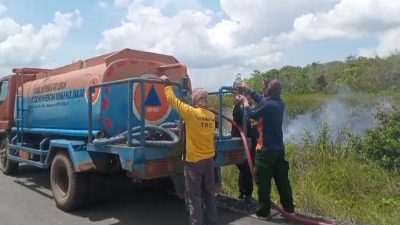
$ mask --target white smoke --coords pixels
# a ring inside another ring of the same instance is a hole
[[[342,101],[334,99],[325,104],[318,110],[295,116],[294,118],[288,120],[284,125],[284,138],[285,142],[290,141],[294,142],[296,144],[302,144],[304,135],[306,131],[315,137],[324,124],[327,124],[330,132],[331,139],[335,141],[344,129],[354,134],[361,135],[365,130],[365,129],[374,127],[376,123],[374,116],[376,109],[375,107],[361,107],[351,106]]]

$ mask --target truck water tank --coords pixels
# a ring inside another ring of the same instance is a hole
[[[175,64],[179,62],[171,56],[125,49],[118,52],[97,57],[55,69],[45,74],[37,75],[39,79],[26,83],[23,88],[24,104],[24,129],[53,129],[88,130],[88,86],[95,84],[132,78],[155,78],[165,74],[169,76],[171,80],[179,82],[186,75],[186,67],[181,67],[160,73],[159,67],[166,64]],[[137,83],[133,83],[133,110],[128,112],[128,83],[111,85],[96,89],[92,95],[93,114],[93,129],[102,131],[108,136],[113,136],[126,130],[128,113],[132,113],[133,117],[133,126],[140,125],[141,86]],[[173,122],[179,119],[176,112],[172,111],[168,103],[163,88],[162,84],[145,83],[145,99],[144,97],[146,123],[157,125],[166,122]]]

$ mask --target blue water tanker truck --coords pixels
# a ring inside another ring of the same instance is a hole
[[[84,60],[79,60],[71,64],[54,69],[24,68],[16,68],[10,75],[0,78],[0,168],[4,174],[9,175],[17,173],[19,165],[23,164],[50,170],[50,178],[51,188],[57,207],[66,211],[78,208],[85,203],[99,174],[118,174],[122,172],[130,178],[143,181],[161,179],[168,179],[183,172],[182,156],[184,149],[184,135],[183,122],[177,113],[169,106],[159,77],[165,74],[169,77],[177,95],[181,99],[190,102],[191,83],[185,66],[172,56],[128,49],[119,51]],[[217,152],[216,165],[221,166],[238,163],[246,159],[241,139],[230,137],[223,132],[221,125],[215,133],[215,144]],[[221,100],[225,89],[220,89],[218,93]],[[218,116],[218,122],[222,125],[222,117]]]

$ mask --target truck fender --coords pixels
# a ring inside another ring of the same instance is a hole
[[[51,165],[52,161],[54,157],[58,151],[63,151],[67,152],[70,159],[76,172],[92,171],[96,169],[95,165],[86,148],[86,143],[82,141],[75,141],[60,139],[51,140],[49,144],[49,153],[46,159],[46,164]]]

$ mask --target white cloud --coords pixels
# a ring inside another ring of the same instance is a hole
[[[7,11],[7,9],[4,5],[0,3],[0,15]]]
[[[145,5],[140,2],[136,1],[129,6],[128,11],[127,20],[117,27],[103,32],[104,39],[98,44],[97,49],[102,52],[106,52],[125,47],[169,53],[173,54],[179,58],[185,58],[186,62],[191,62],[201,67],[204,63],[214,64],[214,62],[207,60],[202,60],[201,57],[212,57],[215,52],[208,41],[207,28],[211,20],[211,16],[208,12],[202,11],[181,10],[178,14],[171,16],[167,16],[158,8]]]
[[[251,73],[253,70],[247,67],[242,67],[230,64],[225,64],[225,65],[208,68],[204,68],[200,69],[196,68],[188,68],[188,72],[190,75],[191,81],[194,87],[206,87],[210,91],[217,91],[222,86],[231,86],[237,74],[241,73],[242,75]]]
[[[330,39],[341,39],[365,37],[374,37],[379,39],[380,45],[376,48],[359,48],[360,53],[372,55],[376,52],[383,54],[393,51],[394,47],[398,47],[400,19],[400,1],[386,0],[327,0],[323,1],[307,0],[220,0],[220,9],[209,10],[201,6],[200,1],[196,0],[185,1],[159,0],[115,0],[114,5],[126,9],[126,17],[119,26],[104,31],[103,36],[97,46],[97,50],[101,53],[107,52],[126,47],[143,50],[159,52],[173,55],[186,64],[190,70],[194,81],[194,85],[204,86],[214,88],[222,82],[231,81],[238,72],[250,72],[254,69],[265,69],[279,65],[288,48],[306,42],[322,41]],[[211,78],[202,79],[207,73]]]
[[[221,0],[221,8],[232,21],[236,21],[240,24],[240,28],[237,33],[238,37],[237,37],[241,42],[250,43],[271,35],[275,36],[280,34],[280,33],[289,31],[292,27],[294,19],[306,13],[313,12],[316,10],[327,9],[331,8],[337,0],[326,0],[322,1],[308,0],[283,0],[279,1],[273,0]]]
[[[78,10],[72,13],[64,13],[56,12],[52,22],[41,26],[40,29],[36,29],[32,24],[20,25],[10,18],[0,18],[0,25],[4,25],[7,26],[6,32],[0,32],[0,66],[3,70],[1,74],[9,73],[12,67],[16,67],[38,65],[45,64],[55,50],[61,46],[65,37],[71,29],[80,27],[83,21]]]
[[[97,50],[102,53],[112,51],[121,48],[129,47],[131,48],[172,54],[191,68],[195,76],[215,71],[222,72],[219,68],[242,68],[246,67],[245,71],[251,71],[256,68],[269,66],[277,62],[282,54],[276,44],[269,38],[263,38],[253,43],[245,43],[241,42],[237,39],[236,35],[241,25],[239,22],[229,19],[224,19],[217,23],[212,22],[219,17],[216,12],[205,9],[200,11],[183,9],[171,16],[166,15],[162,9],[150,4],[146,4],[141,1],[133,1],[128,7],[126,21],[123,21],[120,26],[107,30],[103,32],[103,38],[97,46]],[[195,85],[207,86],[211,88],[218,82],[214,82],[213,79],[202,79],[201,83],[194,82]],[[237,72],[231,71],[229,76],[234,77]],[[222,73],[218,78],[225,77]],[[201,72],[205,67],[207,72]],[[157,5],[161,1],[156,1]],[[235,66],[226,66],[234,64]]]
[[[326,12],[309,13],[295,19],[293,26],[294,30],[292,34],[296,40],[310,40],[308,41],[323,40],[337,38],[355,38],[370,35],[378,34],[399,25],[400,23],[400,1],[386,0],[365,0],[361,1],[355,0],[341,0],[334,8]]]
[[[369,48],[359,48],[358,51],[358,55],[360,56],[371,57],[375,57],[377,55],[376,50],[377,49]]]
[[[0,28],[1,26],[0,33],[0,42],[7,38],[10,35],[20,32],[20,25],[10,18],[3,18],[5,19],[0,18]]]
[[[379,56],[387,56],[395,52],[396,51],[400,51],[400,27],[398,27],[390,30],[381,35],[379,39],[380,43],[377,48],[377,52]]]
[[[126,7],[130,4],[132,0],[115,0],[114,3],[117,7]]]
[[[211,44],[217,48],[219,48],[222,50],[228,50],[232,49],[232,47],[236,46],[237,42],[234,35],[239,29],[240,24],[237,22],[230,20],[222,20],[221,22],[217,24],[213,27],[209,29],[208,30],[208,34]]]
[[[146,3],[158,8],[166,9],[170,11],[176,12],[182,9],[198,10],[202,8],[200,2],[200,0],[114,0],[114,5],[121,8],[127,8],[130,4],[141,3]]]
[[[176,12],[182,9],[195,10],[201,10],[202,8],[200,1],[201,0],[152,0],[154,6],[159,8],[166,9]]]
[[[359,55],[370,57],[378,56],[383,57],[385,57],[391,55],[391,54],[400,52],[400,27],[398,27],[389,30],[380,35],[378,39],[379,43],[377,47],[371,48],[363,48],[359,49]]]
[[[98,5],[99,5],[100,8],[107,8],[108,7],[108,3],[104,1],[100,1]]]
[[[374,37],[378,39],[379,44],[375,47],[366,47],[358,49],[359,55],[371,57],[376,55],[383,56],[388,56],[400,48],[400,12],[400,1],[386,0],[366,0],[362,1],[352,0],[342,0],[331,9],[327,11],[321,11],[314,13],[309,13],[301,16],[295,19],[293,25],[293,31],[286,34],[286,38],[293,43],[300,43],[306,41],[322,41],[330,39],[353,39],[365,37]]]

